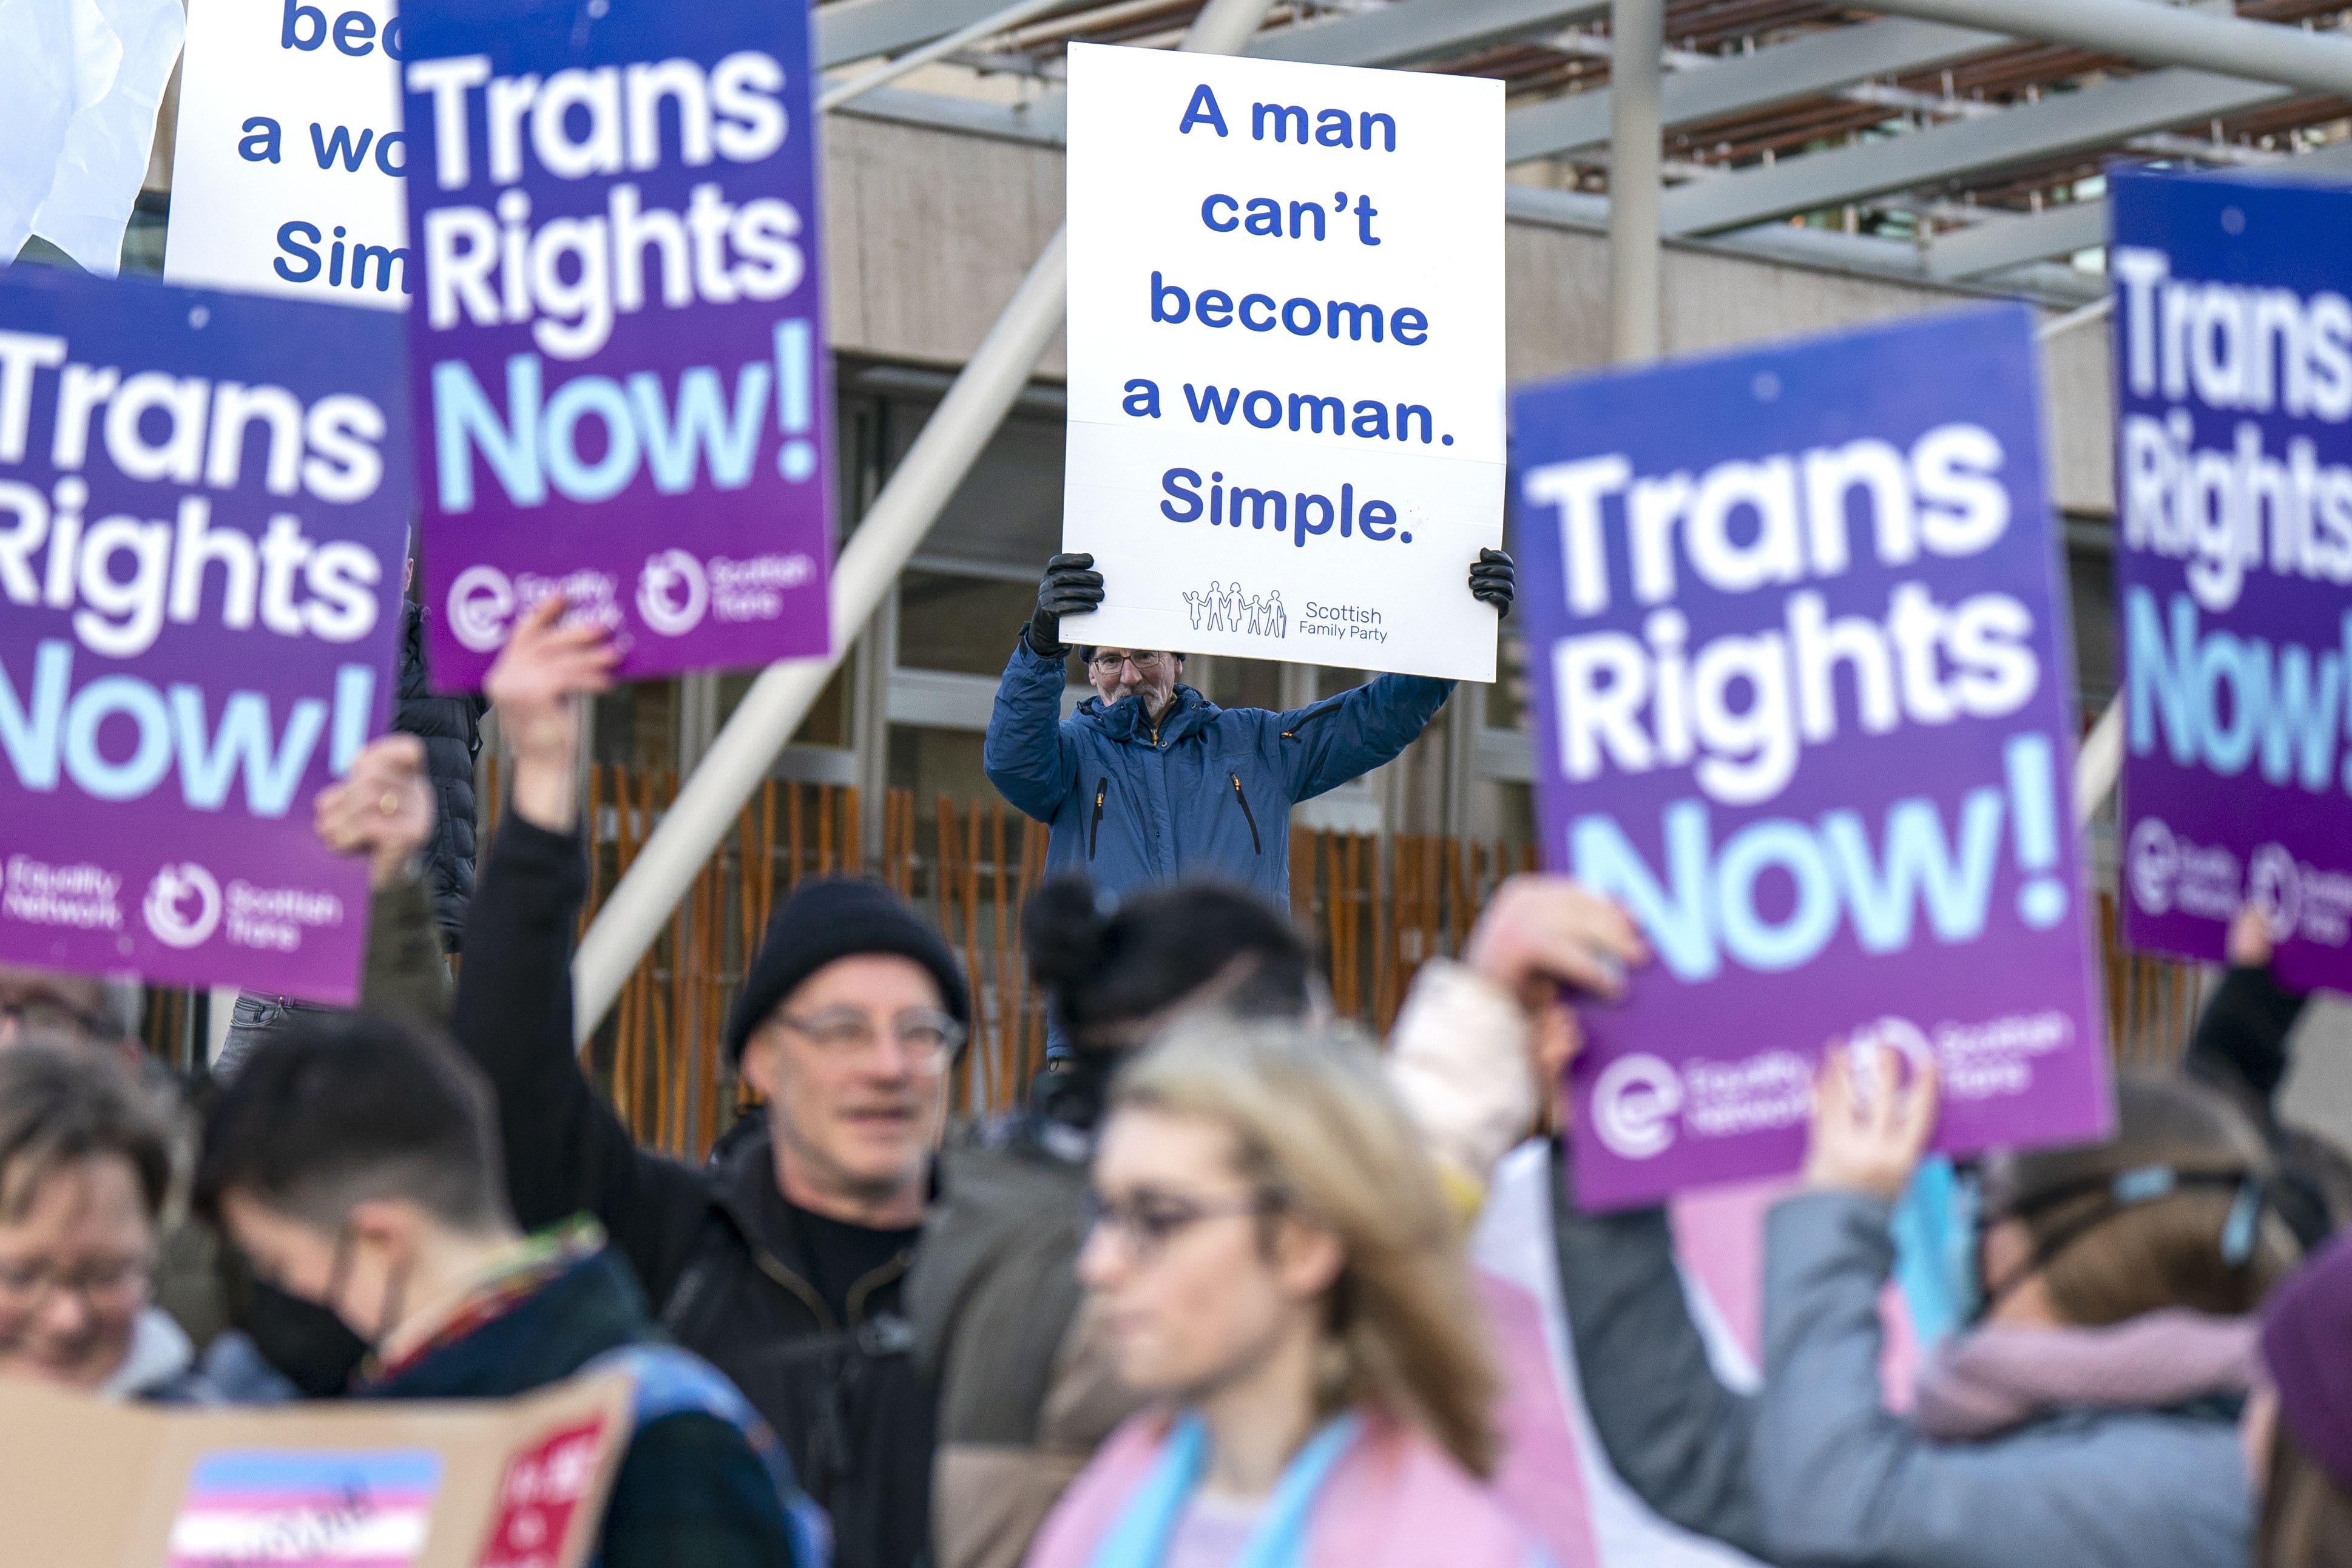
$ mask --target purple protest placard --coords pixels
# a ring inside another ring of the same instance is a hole
[[[1937,1148],[1949,1152],[2098,1137],[2110,1113],[2074,836],[2066,808],[2074,730],[2061,559],[2045,494],[2032,317],[2022,307],[1994,307],[1538,387],[1514,398],[1514,491],[1539,721],[1535,741],[1547,863],[1619,900],[1637,920],[1656,955],[1620,1004],[1585,1011],[1586,1047],[1572,1071],[1577,1194],[1588,1208],[1621,1207],[1694,1185],[1790,1172],[1801,1163],[1812,1073],[1827,1044],[1880,1040],[1937,1065],[1944,1088]]]
[[[410,256],[422,279],[408,318],[435,678],[444,689],[478,687],[518,613],[549,593],[614,631],[627,679],[827,653],[831,404],[823,331],[815,132],[807,6],[671,5],[649,0],[416,0],[404,8]]]
[[[329,853],[311,833],[311,799],[383,726],[392,693],[410,490],[400,322],[379,312],[82,277],[19,266],[0,270],[0,961],[195,985],[233,984],[342,1005],[353,1000],[368,920],[365,863]]]
[[[2126,730],[2122,827],[2126,939],[2132,946],[2219,963],[2230,919],[2246,902],[2266,913],[2275,936],[2274,972],[2290,987],[2352,989],[2352,762],[2346,757],[2352,671],[2352,311],[2342,258],[2352,241],[2352,188],[2117,171],[2111,183],[2115,350],[2118,406],[2116,592]]]

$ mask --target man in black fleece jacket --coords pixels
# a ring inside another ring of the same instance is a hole
[[[599,627],[557,627],[561,606],[551,600],[520,621],[488,682],[513,756],[512,795],[471,904],[453,1032],[496,1086],[512,1205],[521,1225],[537,1228],[585,1210],[598,1220],[643,1287],[663,1328],[726,1373],[780,1435],[803,1485],[831,1513],[841,1568],[913,1568],[926,1557],[934,1395],[912,1357],[899,1293],[929,1194],[930,1153],[945,1112],[947,1071],[968,1022],[968,991],[944,942],[886,889],[839,880],[807,885],[777,912],[728,1030],[743,1078],[766,1101],[765,1127],[701,1169],[640,1150],[574,1058],[570,960],[586,877],[572,784],[579,733],[575,698],[608,686],[615,656]]]

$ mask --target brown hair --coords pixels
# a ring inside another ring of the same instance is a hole
[[[149,1218],[160,1220],[179,1163],[177,1126],[168,1100],[142,1081],[131,1067],[103,1049],[28,1042],[0,1053],[0,1224],[22,1222],[43,1185],[61,1170],[83,1161],[118,1156],[132,1166]]]
[[[2257,1522],[2253,1568],[2352,1568],[2352,1499],[2305,1453],[2283,1418],[2275,1421],[2268,1458],[2268,1479]]]
[[[1112,1088],[1111,1106],[1202,1118],[1225,1126],[1235,1139],[1237,1169],[1288,1214],[1337,1237],[1347,1260],[1328,1298],[1328,1366],[1317,1393],[1322,1416],[1366,1406],[1421,1429],[1475,1476],[1491,1476],[1498,1446],[1491,1412],[1499,1383],[1486,1347],[1461,1235],[1419,1136],[1391,1091],[1372,1050],[1350,1031],[1205,1016],[1180,1024],[1123,1071]]]
[[[2025,1226],[2053,1305],[2070,1324],[2095,1328],[2169,1306],[2227,1316],[2249,1312],[2294,1265],[2299,1250],[2284,1223],[2264,1205],[2248,1213],[2246,1206],[2273,1174],[2273,1164],[2256,1129],[2224,1097],[2205,1086],[2175,1077],[2126,1074],[2117,1081],[2117,1134],[2106,1143],[2024,1154],[1996,1161],[1987,1173],[1985,1220],[2017,1219]],[[2246,1250],[2233,1258],[2223,1242],[2235,1216],[2253,1225]],[[2147,1196],[2118,1197],[2118,1180],[2140,1184]]]

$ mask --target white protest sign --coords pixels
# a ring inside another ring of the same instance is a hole
[[[1497,617],[1465,584],[1479,549],[1500,544],[1505,461],[1502,87],[1495,80],[1075,44],[1069,51],[1067,446],[1064,549],[1092,552],[1107,581],[1104,609],[1062,621],[1066,639],[1491,680]]]
[[[396,310],[405,306],[412,287],[402,174],[405,164],[398,75],[403,50],[396,0],[190,0],[163,276],[171,281]]]

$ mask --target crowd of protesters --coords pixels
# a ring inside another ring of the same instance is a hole
[[[0,968],[0,1373],[117,1398],[208,1404],[502,1397],[604,1368],[632,1373],[632,1425],[597,1546],[601,1563],[873,1568],[1330,1568],[1644,1563],[1643,1539],[1726,1562],[1956,1568],[2061,1562],[2100,1568],[2352,1568],[2352,1247],[2332,1234],[2352,1206],[2352,1165],[2276,1110],[2302,1002],[2270,979],[2266,928],[2247,914],[2179,1073],[2124,1076],[2107,1143],[1987,1157],[1949,1185],[1963,1323],[1890,1389],[1883,1304],[1898,1261],[1895,1210],[1915,1185],[1937,1116],[1933,1068],[1831,1052],[1816,1085],[1804,1173],[1763,1224],[1761,1364],[1749,1381],[1720,1366],[1663,1210],[1588,1216],[1573,1202],[1557,1085],[1580,1043],[1578,1008],[1615,996],[1649,955],[1625,915],[1562,878],[1523,876],[1500,889],[1456,960],[1428,960],[1385,1043],[1335,1019],[1308,947],[1260,879],[1048,881],[1023,915],[1027,955],[1051,1000],[1058,1056],[1022,1111],[987,1125],[951,1125],[948,1084],[974,1018],[971,987],[935,926],[880,884],[835,878],[802,883],[749,957],[723,1042],[748,1108],[701,1166],[639,1148],[574,1053],[570,965],[588,877],[577,801],[581,700],[611,681],[611,647],[548,602],[522,619],[489,679],[512,793],[478,870],[458,880],[421,870],[465,809],[414,734],[379,741],[316,805],[321,838],[370,862],[374,896],[362,1003],[351,1014],[240,1005],[237,1055],[192,1083],[172,1082],[135,1046],[140,994],[124,982]],[[1556,1529],[1566,1460],[1513,1413],[1531,1392],[1504,1356],[1468,1238],[1515,1170],[1548,1186],[1541,1338],[1572,1371],[1572,1417],[1656,1533],[1614,1544]],[[1176,662],[1118,649],[1104,702],[1078,741],[1142,782],[1167,777],[1157,722],[1179,700]],[[992,731],[991,771],[1024,769],[1078,873],[1086,776],[1043,720],[1019,748]],[[1083,567],[1059,562],[1015,666],[1059,659],[1053,609],[1084,607]],[[1378,736],[1286,773],[1281,805],[1388,744]],[[1149,860],[1150,826],[1127,823],[1118,864]],[[467,748],[479,708],[465,709],[440,739]]]

